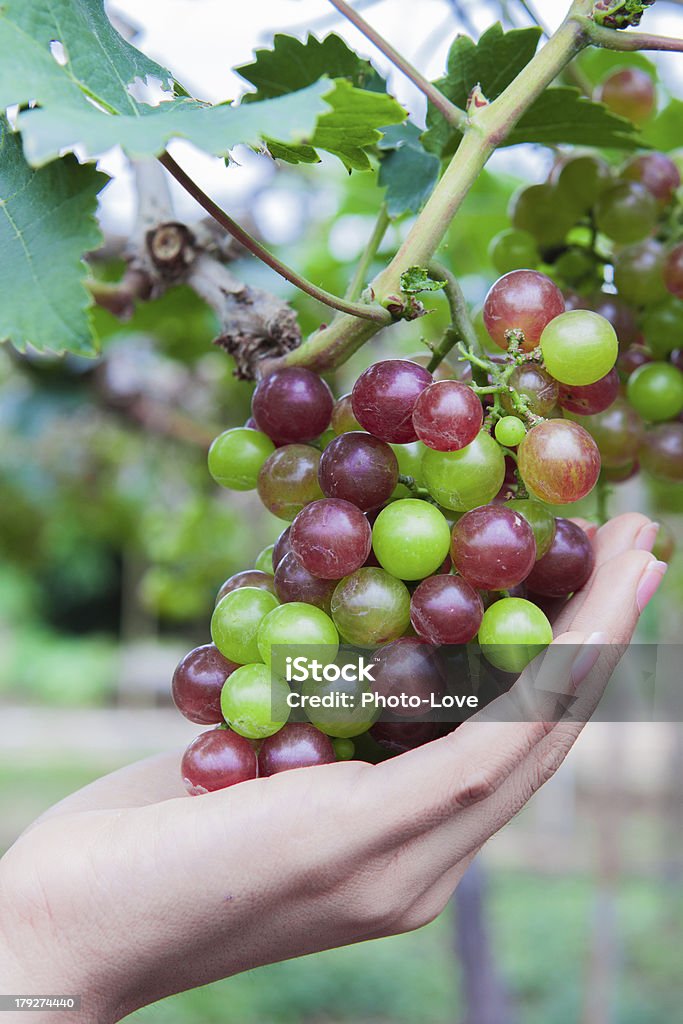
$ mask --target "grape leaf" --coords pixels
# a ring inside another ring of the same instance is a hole
[[[683,137],[683,102],[674,97],[643,129],[643,137],[646,142],[657,150],[666,152],[680,148]]]
[[[531,107],[501,145],[506,146],[527,142],[551,144],[569,143],[618,148],[635,148],[642,144],[635,125],[610,111],[605,106],[582,97],[577,89],[558,87],[546,90]],[[435,83],[456,105],[465,108],[472,89],[478,84],[487,100],[492,101],[505,90],[534,56],[540,35],[538,28],[518,29],[505,33],[500,24],[495,24],[483,34],[477,43],[462,35],[456,38],[449,53],[446,76]],[[462,137],[461,133],[447,123],[443,116],[430,105],[427,117],[428,130],[423,137],[424,147],[443,157],[451,157]]]
[[[384,153],[380,167],[379,184],[386,188],[386,203],[389,216],[395,218],[409,211],[417,213],[430,195],[438,179],[440,171],[440,162],[437,156],[425,150],[420,140],[421,130],[412,122],[388,128],[378,145],[379,150]]]
[[[293,37],[282,34],[275,34],[272,48],[256,50],[254,62],[234,68],[238,74],[255,87],[256,92],[245,97],[247,101],[267,99],[301,89],[323,77],[347,79],[354,86],[376,92],[386,92],[385,82],[370,62],[362,58],[350,48],[342,38],[333,33],[320,40],[310,34],[305,42]]]
[[[413,295],[428,292],[433,292],[442,290],[445,286],[447,282],[444,280],[437,280],[432,278],[427,268],[418,266],[411,266],[401,275],[400,282],[401,291],[406,294]]]
[[[107,182],[107,176],[69,156],[38,170],[32,169],[25,160],[19,135],[12,133],[6,120],[0,117],[0,293],[3,297],[0,314],[0,339],[10,341],[21,351],[29,344],[38,350],[59,353],[66,351],[86,355],[94,355],[88,309],[92,302],[83,283],[87,268],[81,254],[101,245],[101,234],[95,218],[97,194]]]
[[[37,166],[78,145],[91,157],[119,144],[130,154],[139,157],[159,154],[171,138],[183,137],[214,155],[226,155],[237,142],[259,145],[264,137],[275,132],[295,144],[311,138],[318,117],[329,109],[322,96],[331,89],[329,82],[320,81],[290,95],[246,106],[223,103],[212,106],[189,97],[166,69],[144,56],[119,36],[106,18],[102,0],[51,0],[50,5],[37,0],[7,0],[0,8],[0,108],[32,102],[37,109],[22,109],[18,119],[27,158]],[[167,101],[154,106],[135,99],[130,88],[139,80],[161,82]],[[61,63],[50,53],[50,42],[61,42],[65,61]]]

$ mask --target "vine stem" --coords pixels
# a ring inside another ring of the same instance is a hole
[[[677,52],[683,52],[683,39],[673,38],[646,33],[617,30],[598,25],[591,19],[582,16],[579,20],[590,43],[596,46],[617,51],[629,51],[647,50]]]
[[[356,268],[356,270],[345,295],[346,301],[357,301],[367,283],[366,279],[368,271],[391,222],[387,210],[386,204],[382,204],[371,235]]]
[[[469,122],[467,113],[454,104],[432,83],[424,76],[405,58],[375,29],[355,10],[344,0],[329,0],[332,6],[351,23],[391,61],[428,99],[451,125],[464,129]]]
[[[331,308],[374,323],[381,327],[391,321],[391,316],[385,309],[374,303],[357,303],[340,298],[310,282],[276,257],[235,221],[205,193],[191,177],[182,169],[168,152],[164,152],[159,158],[160,163],[199,204],[227,231],[249,251],[285,279],[310,296]]]

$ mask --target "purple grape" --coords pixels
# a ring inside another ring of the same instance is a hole
[[[643,467],[653,476],[660,480],[679,482],[683,481],[683,423],[676,422],[662,424],[646,432],[641,454],[641,460]]]
[[[536,558],[536,544],[532,528],[523,516],[511,509],[498,505],[488,505],[467,512],[459,519],[452,531],[451,556],[455,567],[474,587],[484,590],[507,590],[525,580],[533,568]]]
[[[315,576],[305,568],[294,553],[290,551],[279,562],[274,579],[275,593],[281,603],[300,602],[316,606],[329,614],[332,595],[337,584],[337,580],[323,579]]]
[[[526,582],[528,588],[531,593],[545,597],[562,597],[580,590],[590,577],[594,566],[594,552],[589,538],[581,528],[569,520],[558,517],[556,521],[556,533],[549,550],[535,565]]]
[[[239,572],[228,578],[221,586],[216,597],[216,604],[227,594],[243,587],[254,587],[269,591],[275,595],[275,587],[272,575],[253,569]]]
[[[343,499],[366,511],[378,508],[389,499],[398,482],[399,468],[397,458],[389,444],[370,434],[360,431],[343,433],[328,444],[321,457],[319,469],[319,482],[323,493],[326,497]]]
[[[394,754],[400,754],[416,748],[438,738],[441,734],[440,724],[433,722],[421,722],[388,720],[375,723],[369,731],[370,735],[380,746]]]
[[[304,368],[291,367],[276,371],[259,382],[252,397],[252,415],[259,429],[280,444],[290,444],[312,440],[320,436],[329,426],[333,405],[333,398],[328,386],[319,376]]]
[[[368,520],[360,510],[349,502],[340,499],[326,498],[312,503],[302,510],[293,522],[290,537],[293,552],[308,571],[321,578],[339,580],[362,566],[368,557],[371,547],[371,529]]]
[[[331,739],[312,725],[304,723],[289,723],[273,735],[266,738],[261,744],[258,755],[258,764],[259,776],[270,776],[287,770],[333,763],[337,760]]]
[[[442,451],[454,451],[462,449],[472,442],[481,430],[483,419],[483,410],[480,400],[471,388],[464,384],[453,380],[443,380],[430,385],[421,392],[415,405],[413,416],[413,425],[418,438],[431,449]]]
[[[241,782],[256,778],[258,770],[256,753],[248,740],[228,728],[217,728],[203,733],[194,740],[184,753],[181,764],[181,775],[188,792],[194,796],[226,788]]]
[[[411,361],[402,359],[393,359],[375,363],[363,372],[355,383],[352,393],[352,405],[354,415],[363,428],[384,441],[403,444],[416,441],[418,437],[413,425],[412,417],[417,400],[424,389],[434,382],[432,376],[426,369]]]
[[[411,598],[411,622],[418,636],[432,644],[462,644],[470,642],[478,632],[484,611],[481,597],[465,579],[451,575],[440,575],[427,578],[418,585]]]
[[[292,526],[288,526],[278,537],[275,542],[272,555],[273,569],[276,571],[280,562],[291,550],[291,544],[289,539]]]
[[[220,698],[222,688],[226,680],[238,666],[224,657],[213,644],[206,644],[191,651],[184,657],[175,669],[172,681],[172,693],[175,704],[181,713],[193,723],[204,725],[219,724],[222,720]]]
[[[617,399],[619,392],[619,378],[616,368],[612,368],[607,375],[592,384],[580,386],[560,385],[559,394],[559,403],[562,408],[579,415],[588,415],[600,413],[607,409]]]
[[[422,639],[413,637],[402,637],[379,649],[373,656],[372,663],[373,682],[371,688],[381,698],[413,699],[420,702],[417,707],[399,706],[390,708],[391,715],[402,719],[423,717],[433,700],[438,702],[445,693],[444,677],[434,647]]]

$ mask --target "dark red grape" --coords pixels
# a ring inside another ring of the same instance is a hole
[[[418,636],[433,644],[462,644],[470,642],[476,635],[481,623],[484,609],[481,597],[464,578],[452,575],[440,575],[427,578],[419,584],[411,598],[411,622]]]
[[[194,796],[226,788],[241,782],[256,778],[258,770],[256,753],[250,742],[240,735],[227,728],[217,728],[203,733],[194,740],[184,753],[181,764],[181,776],[189,793]]]
[[[313,447],[307,445],[291,444],[277,449],[264,463],[259,473],[257,486],[260,499],[268,510],[280,518],[292,521],[304,506],[323,496],[318,479],[318,470],[321,457],[320,451]]]
[[[373,739],[383,748],[394,754],[400,754],[416,748],[438,738],[442,734],[439,724],[435,722],[395,721],[388,720],[375,723],[369,731]]]
[[[512,509],[497,505],[488,505],[473,510],[464,514],[453,527],[451,549],[453,563],[458,572],[475,587],[482,590],[506,590],[519,584],[528,576],[536,560],[536,543],[532,528],[524,517]]]
[[[650,352],[643,345],[633,345],[627,349],[618,357],[617,366],[618,370],[626,379],[641,366],[652,361],[653,358]]]
[[[634,311],[620,295],[604,292],[599,292],[590,296],[588,308],[602,316],[611,323],[617,335],[620,346],[627,346],[635,342],[639,338],[638,322]]]
[[[270,776],[280,772],[293,769],[333,763],[337,760],[331,739],[310,724],[293,722],[287,724],[275,734],[264,739],[259,749],[258,758],[259,776]]]
[[[252,415],[260,430],[267,434],[274,441],[281,444],[291,444],[315,439],[325,431],[329,425],[333,406],[333,397],[327,384],[318,376],[306,368],[290,367],[274,372],[259,382],[252,397]]]
[[[329,443],[322,454],[319,469],[319,481],[323,494],[327,497],[349,501],[364,511],[378,508],[389,500],[398,482],[399,468],[396,456],[389,444],[368,433],[355,431],[341,434]]]
[[[372,668],[373,682],[370,687],[380,698],[398,698],[398,706],[390,708],[391,714],[399,718],[419,718],[428,713],[432,702],[440,699],[445,693],[444,679],[435,648],[424,640],[414,637],[402,637],[379,649],[372,657]],[[414,703],[420,702],[417,707],[403,706],[403,694],[407,703],[411,697]]]
[[[172,681],[172,693],[174,701],[181,713],[193,723],[204,725],[212,725],[222,722],[220,701],[221,691],[225,681],[238,666],[224,657],[213,644],[206,644],[191,651],[184,657],[175,669]]]
[[[508,381],[509,386],[515,390],[526,402],[528,409],[532,414],[543,417],[547,416],[558,403],[559,389],[557,382],[543,369],[530,363],[526,363],[514,369]],[[504,392],[501,396],[501,402],[505,410],[513,415],[516,411],[511,395]]]
[[[589,415],[602,412],[614,402],[619,393],[619,376],[615,367],[607,375],[593,384],[580,386],[561,385],[559,391],[559,403],[561,407],[571,412],[582,415]]]
[[[666,154],[656,151],[639,155],[630,159],[621,170],[622,177],[639,182],[662,204],[668,204],[672,199],[675,192],[681,183],[681,177],[677,166]]]
[[[290,536],[291,526],[288,526],[278,537],[275,542],[272,555],[273,569],[276,571],[280,562],[291,550]]]
[[[449,380],[433,383],[421,392],[415,405],[413,416],[413,425],[418,436],[429,448],[440,451],[454,451],[462,449],[472,442],[480,431],[483,421],[483,410],[480,400],[471,388],[460,382]]]
[[[281,603],[300,602],[316,606],[329,614],[331,598],[338,580],[321,579],[315,576],[306,569],[291,550],[279,562],[274,579],[275,593]]]
[[[253,569],[239,572],[230,577],[223,583],[218,592],[216,599],[216,604],[227,594],[242,587],[255,587],[261,589],[267,590],[274,594],[275,590],[273,576],[268,573]]]
[[[662,424],[646,432],[641,453],[641,460],[643,467],[652,475],[661,480],[678,482],[683,481],[683,423],[676,422]]]
[[[631,461],[637,457],[643,436],[644,427],[641,417],[624,398],[618,397],[608,409],[601,413],[581,418],[582,425],[586,428],[597,444],[603,466],[617,467]]]
[[[508,273],[495,282],[489,291],[484,304],[483,315],[486,328],[493,341],[502,349],[508,348],[507,330],[517,329],[524,332],[523,351],[530,351],[538,346],[542,332],[549,322],[565,311],[565,303],[561,292],[551,279],[537,271],[529,270],[519,270]]]
[[[611,72],[597,89],[596,98],[605,104],[616,113],[640,125],[653,114],[656,104],[656,90],[652,77],[645,71],[636,67],[629,67]]]
[[[679,299],[683,299],[683,244],[679,244],[670,251],[667,257],[664,270],[664,280],[667,290]]]
[[[578,591],[588,580],[593,570],[595,558],[592,546],[586,533],[578,526],[569,520],[557,518],[555,536],[547,553],[537,561],[526,582],[529,591],[545,597],[561,597]]]
[[[403,444],[418,440],[411,418],[420,393],[434,381],[430,372],[412,361],[400,359],[392,359],[375,363],[362,373],[354,385],[352,396],[353,413],[363,428],[384,441]]]
[[[683,372],[683,349],[678,348],[673,350],[670,354],[669,359],[670,363]]]
[[[518,449],[518,466],[524,482],[533,495],[550,504],[564,504],[576,501],[590,493],[598,479],[600,468],[600,455],[595,442],[587,430],[575,423],[564,420],[556,419],[536,424],[526,435]]]
[[[367,519],[355,505],[340,499],[326,498],[312,503],[302,510],[293,522],[290,537],[292,550],[307,570],[320,578],[338,580],[363,566],[371,550],[371,528]]]

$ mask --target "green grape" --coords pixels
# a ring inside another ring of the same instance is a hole
[[[643,334],[648,348],[656,358],[665,358],[675,349],[683,347],[683,303],[675,299],[670,299],[656,306],[651,307],[646,310],[642,322]]]
[[[332,742],[336,757],[340,761],[350,760],[353,759],[355,752],[355,745],[351,739],[341,738],[333,738]]]
[[[221,708],[224,719],[233,730],[248,739],[257,740],[273,735],[285,725],[289,716],[288,695],[290,691],[286,682],[277,676],[273,677],[269,668],[259,663],[244,665],[231,674],[224,685],[221,694]]]
[[[598,198],[612,184],[612,175],[609,165],[600,158],[589,154],[585,154],[570,159],[565,163],[560,171],[557,182],[557,191],[560,196],[564,196],[575,207],[583,212],[587,212],[594,204]]]
[[[661,561],[669,562],[675,553],[676,547],[676,540],[670,528],[665,524],[660,524],[652,552],[655,558]]]
[[[666,254],[664,246],[655,240],[650,239],[640,244],[629,246],[619,250],[614,257],[614,282],[622,296],[626,298],[630,304],[647,306],[662,301],[667,295],[664,279],[664,269]]]
[[[505,472],[505,459],[502,449],[491,435],[482,431],[472,443],[460,450],[452,452],[426,451],[422,460],[422,466],[425,485],[430,493],[443,508],[464,512],[488,503],[497,495],[504,482]]]
[[[270,544],[263,549],[258,555],[254,564],[254,568],[258,570],[274,576],[273,558],[274,544]]]
[[[594,256],[583,247],[577,246],[568,249],[559,256],[554,264],[554,276],[569,285],[577,286],[594,277],[596,272],[596,261]]]
[[[356,680],[346,680],[342,679],[329,682],[317,682],[310,679],[302,684],[301,691],[308,702],[303,708],[311,724],[327,735],[340,739],[348,739],[361,735],[369,730],[380,712],[373,701],[363,706],[363,696],[371,693],[367,683]],[[316,707],[311,705],[310,698],[318,698],[323,699],[332,697],[336,706],[328,707]],[[341,695],[346,697],[347,706],[337,706]]]
[[[498,442],[506,447],[516,447],[522,440],[526,433],[526,428],[521,420],[515,416],[505,416],[496,423],[495,430],[495,436]]]
[[[492,239],[488,250],[491,261],[496,270],[501,276],[513,270],[529,268],[535,269],[540,261],[540,256],[534,237],[527,231],[513,228],[504,230],[499,233]]]
[[[622,181],[610,188],[599,197],[594,208],[595,222],[600,231],[618,244],[628,244],[642,240],[653,230],[658,217],[658,204],[653,195],[640,183],[629,181]]]
[[[540,246],[544,248],[561,244],[578,219],[580,211],[563,197],[559,195],[554,185],[546,183],[524,188],[513,197],[510,209],[510,215],[513,226],[517,229],[526,231],[532,235]]]
[[[423,454],[428,450],[421,440],[404,444],[394,444],[390,445],[396,455],[399,466],[399,474],[412,477],[418,486],[424,486],[421,463]],[[399,483],[393,493],[393,497],[404,497],[411,493],[404,485]]]
[[[224,657],[240,665],[244,665],[261,660],[257,640],[258,629],[263,618],[279,604],[277,598],[269,592],[259,588],[245,587],[231,592],[221,599],[216,606],[211,621],[211,635],[214,643]]]
[[[209,471],[214,480],[222,486],[233,490],[242,491],[255,489],[259,472],[264,462],[275,450],[275,446],[267,435],[257,430],[241,427],[228,430],[219,435],[213,442],[208,452],[208,465]]]
[[[410,622],[410,595],[404,583],[392,576],[383,569],[374,567],[363,567],[340,581],[333,594],[331,604],[331,614],[336,627],[344,640],[361,647],[371,647],[391,641],[403,635]]]
[[[478,636],[483,655],[492,665],[506,672],[519,673],[544,649],[551,643],[553,638],[552,627],[542,610],[529,601],[518,598],[504,598],[493,604],[485,611]]]
[[[683,410],[683,373],[668,362],[652,362],[641,366],[630,375],[627,385],[627,397],[634,409],[647,421],[658,422],[675,419]]]
[[[506,502],[505,506],[520,514],[528,523],[533,531],[536,544],[536,556],[537,560],[547,553],[555,536],[556,528],[556,520],[549,508],[532,499],[511,499]]]
[[[326,662],[333,662],[338,652],[339,637],[333,622],[327,614],[318,607],[301,602],[291,602],[275,608],[264,617],[259,627],[257,637],[258,648],[262,659],[266,665],[270,666],[274,657],[277,674],[284,674],[286,658],[302,655]],[[313,655],[308,649],[313,646],[317,648]]]
[[[566,312],[555,318],[545,327],[541,336],[541,348],[546,367],[551,376],[563,384],[579,386],[593,384],[609,373],[616,361],[618,353],[618,341],[616,333],[609,321],[593,311],[577,309]]]
[[[394,577],[406,580],[419,580],[434,573],[441,566],[449,551],[450,545],[450,527],[442,513],[428,502],[418,499],[404,499],[393,502],[381,511],[373,526],[372,539],[374,553],[381,566]]]

